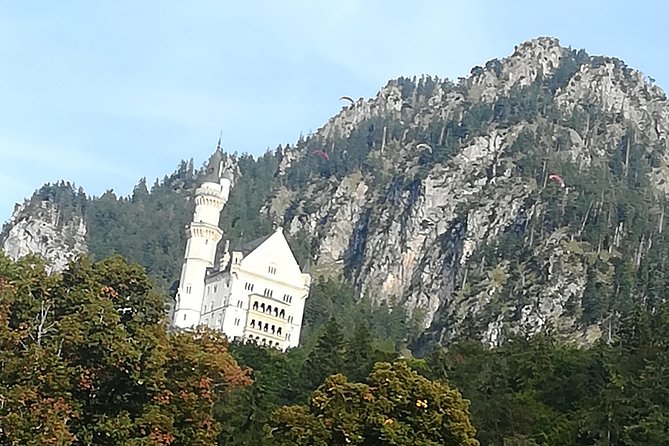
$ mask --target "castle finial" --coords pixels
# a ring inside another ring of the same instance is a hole
[[[222,131],[221,129],[220,134],[217,144],[216,149],[217,153],[218,151],[222,151],[222,145],[221,147],[222,139]]]

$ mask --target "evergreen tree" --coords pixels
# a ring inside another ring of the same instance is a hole
[[[345,359],[345,339],[341,327],[335,318],[331,318],[329,322],[325,324],[318,339],[317,343],[306,359],[304,372],[306,377],[305,382],[309,383],[309,388],[314,389],[323,382],[326,377],[337,373],[343,370]]]
[[[346,353],[343,370],[350,381],[361,382],[368,374],[371,370],[374,360],[373,341],[372,336],[366,321],[363,320],[356,324],[354,331],[346,346]]]

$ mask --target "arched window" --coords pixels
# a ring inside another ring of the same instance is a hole
[[[272,334],[276,334],[276,328],[274,324],[273,326],[272,324],[271,329]]]
[[[282,335],[282,329],[280,326],[277,330],[277,335],[280,335],[278,336]]]
[[[272,312],[272,307],[273,306],[269,305],[267,307],[266,313],[267,313],[271,314]]]
[[[260,308],[261,312],[265,313],[265,305],[263,302],[260,306]]]
[[[285,318],[285,310],[282,309],[279,314],[279,317],[283,319]]]
[[[258,303],[256,300],[253,304],[253,310],[258,310]]]
[[[277,317],[278,317],[278,309],[276,306],[274,309],[274,316]]]
[[[255,321],[253,318],[250,323],[250,327],[253,328],[255,327]]]
[[[269,324],[267,323],[264,324],[264,330],[262,331],[268,332],[269,328]]]

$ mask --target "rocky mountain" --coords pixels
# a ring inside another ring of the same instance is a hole
[[[360,298],[405,309],[410,320],[420,326],[421,336],[410,340],[418,350],[468,337],[496,346],[513,334],[530,335],[546,330],[586,345],[615,331],[619,316],[637,305],[650,309],[663,298],[669,279],[664,267],[669,255],[665,214],[669,167],[669,103],[661,88],[619,60],[562,47],[556,38],[539,38],[518,45],[510,56],[472,68],[470,75],[455,82],[428,76],[391,80],[374,98],[352,101],[313,134],[256,159],[246,156],[229,159],[237,164],[239,175],[220,225],[234,245],[261,234],[275,224],[285,225],[298,255],[315,276],[338,277],[352,284]],[[185,240],[182,229],[187,222],[189,186],[196,174],[190,165],[150,189],[138,187],[131,198],[107,197],[108,213],[98,213],[103,197],[91,200],[82,215],[87,223],[89,251],[100,256],[116,249],[157,272],[156,261],[174,255],[174,261],[158,272],[163,281],[176,276]],[[159,240],[139,230],[148,202],[153,202],[151,216],[163,222]],[[138,235],[135,242],[128,242],[130,231]],[[5,235],[17,231],[11,221]],[[161,255],[146,256],[158,247]]]
[[[41,256],[48,262],[47,271],[52,272],[58,272],[63,270],[69,261],[78,255],[87,252],[87,227],[83,217],[81,208],[74,212],[68,208],[66,202],[44,193],[48,186],[38,191],[31,199],[16,205],[12,217],[4,226],[0,236],[2,249],[11,259],[17,259],[29,254],[36,254]],[[71,192],[72,185],[62,183],[60,186]]]

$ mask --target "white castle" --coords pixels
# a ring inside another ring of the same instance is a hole
[[[177,328],[192,329],[198,326],[205,326],[221,331],[231,340],[251,341],[263,345],[284,350],[298,345],[305,305],[311,285],[311,276],[302,272],[289,246],[281,228],[230,253],[226,242],[225,251],[218,265],[215,264],[217,246],[224,233],[218,226],[220,214],[226,204],[231,186],[231,174],[224,171],[221,153],[218,149],[209,163],[206,176],[195,193],[195,208],[193,220],[189,227],[185,256],[175,300],[172,325]]]

